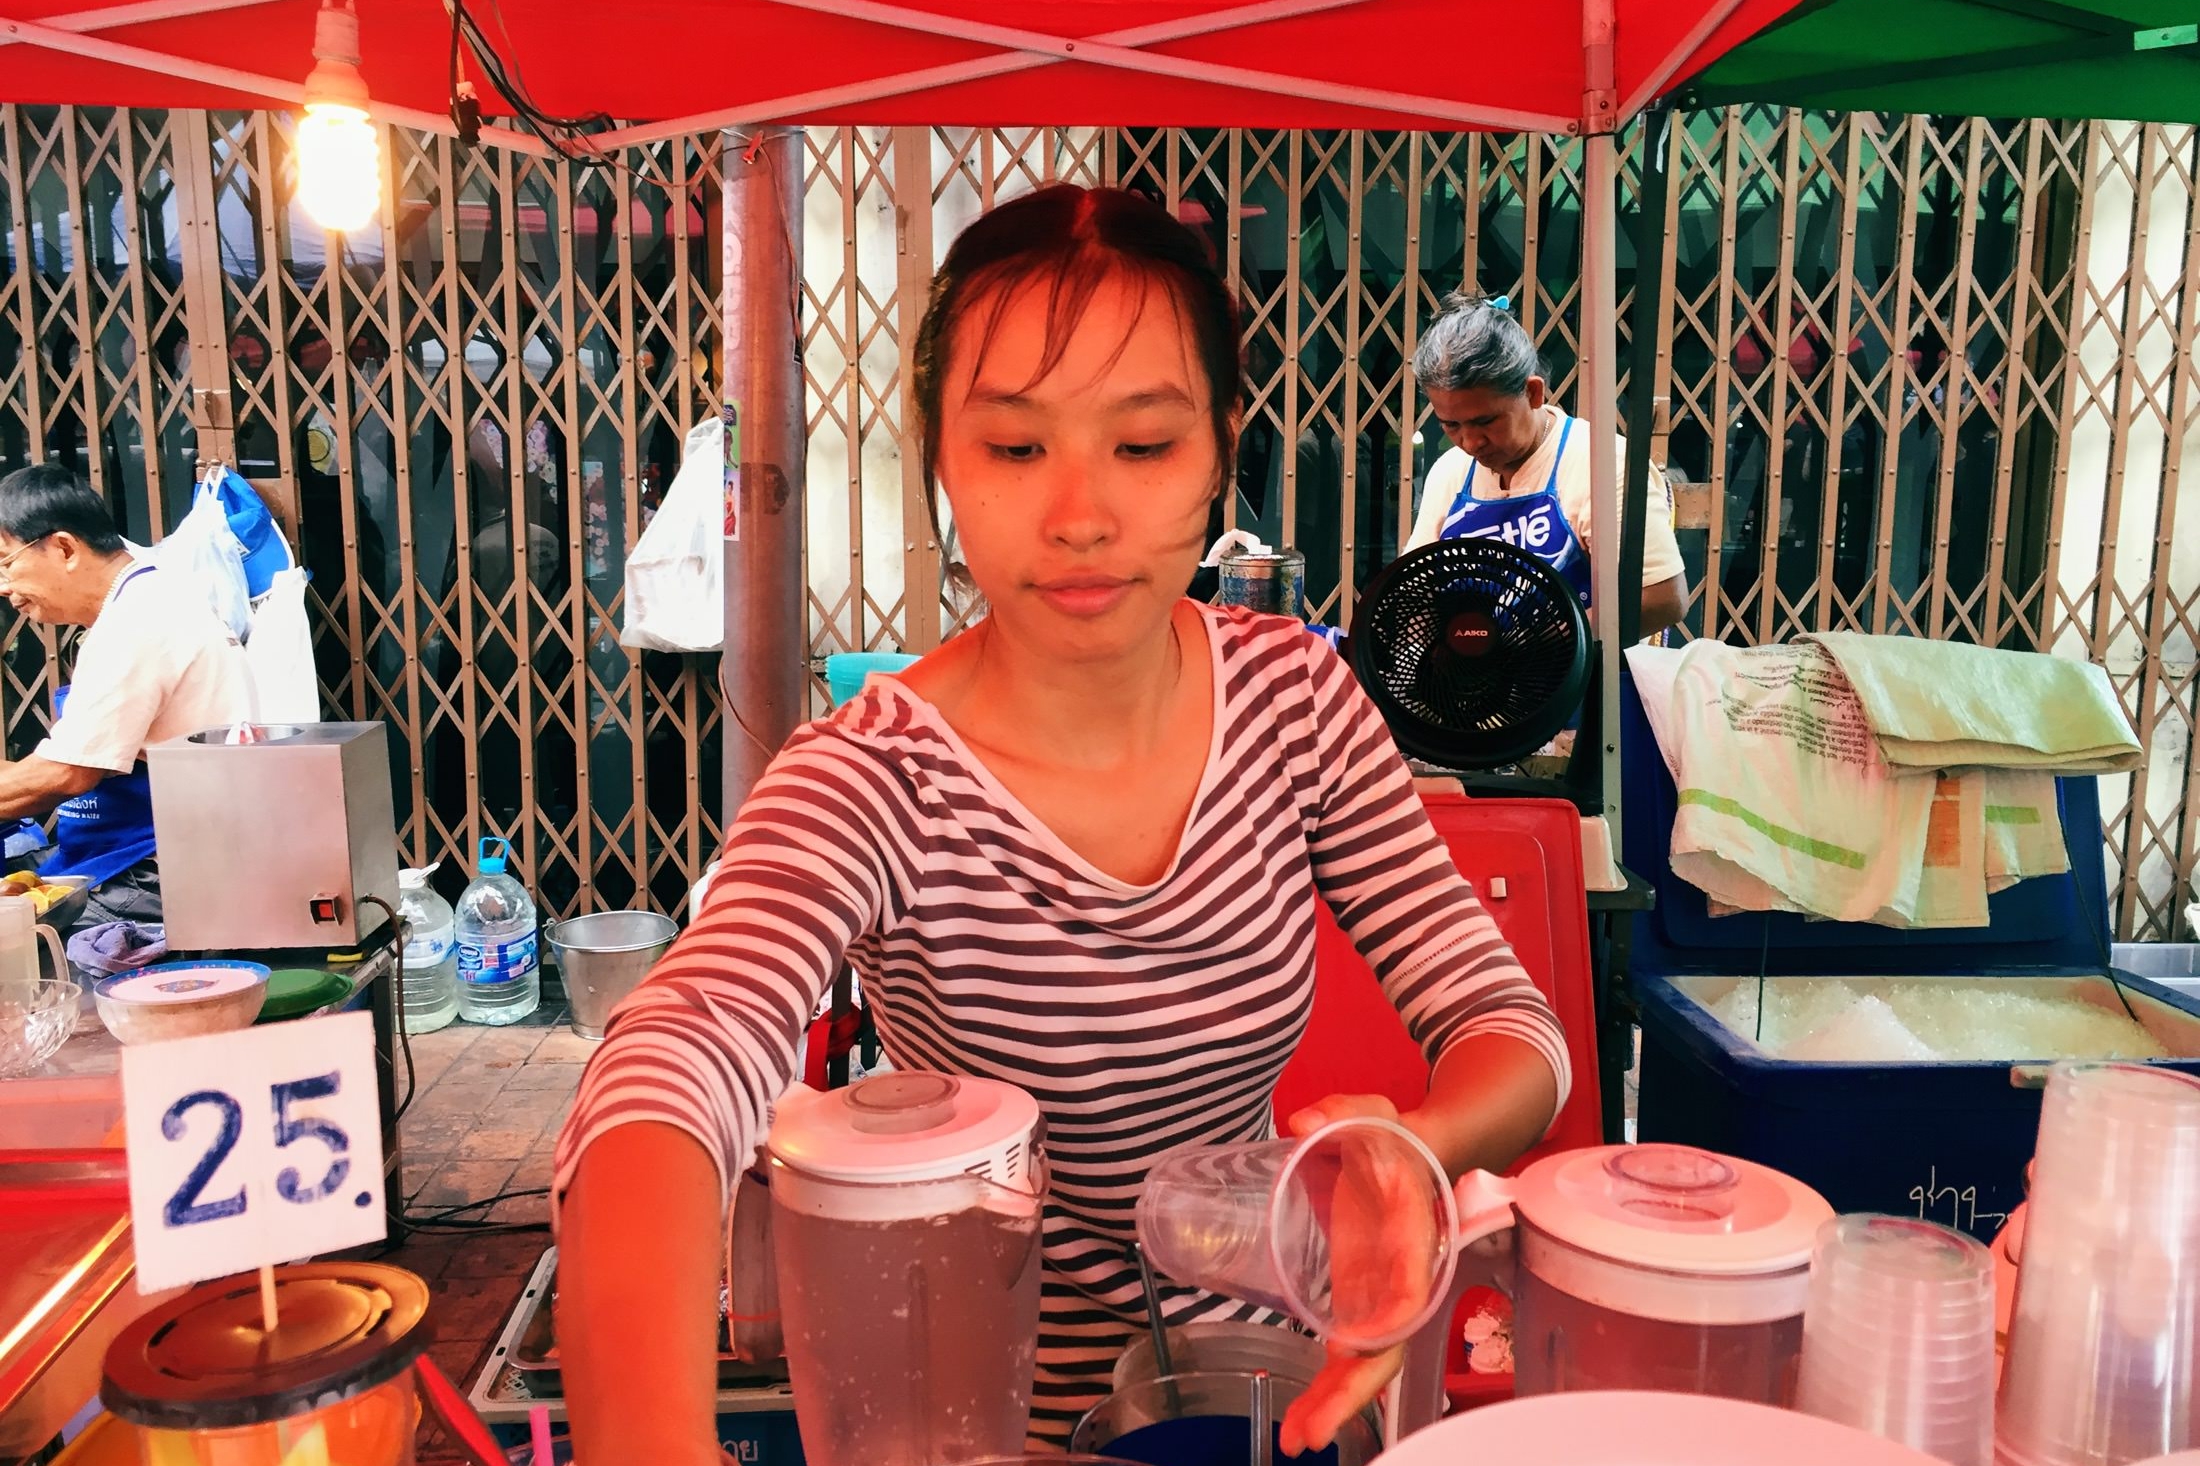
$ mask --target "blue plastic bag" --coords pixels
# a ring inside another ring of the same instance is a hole
[[[292,550],[266,504],[246,480],[226,466],[209,473],[206,485],[216,498],[240,547],[248,595],[255,600],[268,593],[279,573],[296,565]]]

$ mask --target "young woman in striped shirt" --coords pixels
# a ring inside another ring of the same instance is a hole
[[[1214,502],[1229,484],[1242,409],[1238,314],[1200,239],[1150,201],[1121,191],[1054,187],[998,207],[959,237],[935,281],[917,352],[925,478],[946,493],[983,620],[788,741],[739,814],[706,909],[613,1020],[562,1136],[556,1187],[561,1240],[560,1332],[572,1422],[584,1460],[713,1463],[714,1314],[725,1196],[761,1141],[764,1109],[792,1079],[796,1038],[843,961],[860,974],[891,1062],[1018,1083],[1040,1101],[1052,1160],[1033,1436],[1057,1444],[1106,1389],[1114,1359],[1147,1321],[1125,1249],[1146,1167],[1174,1147],[1267,1138],[1273,1084],[1303,1033],[1314,990],[1315,899],[1327,900],[1435,1066],[1426,1102],[1402,1118],[1452,1170],[1506,1167],[1552,1122],[1568,1082],[1561,1031],[1434,834],[1384,726],[1340,659],[1294,621],[1212,609],[1186,599]],[[1288,1416],[1286,1445],[1323,1445],[1396,1371],[1393,1352],[1333,1359]],[[1169,1286],[1168,1319],[1270,1317],[1236,1301]],[[1394,1114],[1382,1098],[1340,1095],[1289,1120],[1296,1134],[1349,1114]]]

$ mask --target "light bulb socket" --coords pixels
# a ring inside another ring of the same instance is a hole
[[[351,0],[324,0],[316,20],[315,54],[316,64],[304,84],[304,105],[309,108],[324,104],[347,106],[365,112],[368,105],[368,91],[359,67],[359,22]]]

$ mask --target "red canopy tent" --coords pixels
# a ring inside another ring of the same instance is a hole
[[[1130,125],[1531,130],[1586,136],[1581,417],[1616,424],[1613,129],[1680,77],[1690,76],[1791,9],[1798,0],[1583,0],[1579,8],[1520,0],[1258,0],[1233,6],[1172,0],[648,0],[468,0],[464,10],[541,112],[648,120],[566,144],[601,148],[698,130],[816,124]],[[728,543],[727,683],[747,739],[728,738],[726,804],[734,809],[805,705],[799,660],[784,649],[803,644],[800,583],[802,428],[800,366],[786,350],[755,348],[793,331],[784,218],[799,216],[798,167],[775,167],[766,134],[728,163],[727,392],[743,404],[742,472],[792,489],[757,497],[740,541]],[[302,102],[322,0],[142,0],[93,7],[81,0],[0,0],[0,101],[157,107],[286,108]],[[441,0],[361,0],[359,65],[380,121],[447,133],[454,16]],[[1620,522],[1611,436],[1592,437],[1596,523]],[[1619,637],[1604,637],[1603,728],[1616,728]],[[481,141],[543,154],[552,146],[528,131],[488,128]],[[1619,555],[1596,558],[1598,604],[1618,604]],[[1617,740],[1606,738],[1606,787],[1616,787]],[[512,110],[484,84],[484,111]]]
[[[616,6],[568,0],[469,5],[545,110],[658,120],[648,133],[765,123],[1131,125],[1582,130],[1586,93],[1599,94],[1592,120],[1613,124],[1790,8],[1795,0],[1610,0],[1602,7],[1609,48],[1595,56],[1573,8],[1508,0],[1261,0],[1236,6],[1165,0],[939,0],[907,5],[857,0],[624,0]],[[0,0],[0,98],[22,102],[254,108],[297,104],[311,57],[318,0],[154,0],[94,7],[77,0]],[[451,14],[441,0],[366,0],[360,6],[362,70],[384,120],[435,127],[447,104]]]

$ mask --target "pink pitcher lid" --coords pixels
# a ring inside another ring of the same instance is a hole
[[[1703,1275],[1747,1275],[1807,1268],[1818,1229],[1834,1215],[1830,1205],[1810,1187],[1771,1168],[1687,1146],[1651,1144],[1583,1149],[1550,1156],[1530,1167],[1516,1182],[1515,1203],[1522,1218],[1556,1240],[1581,1251],[1622,1264]]]

